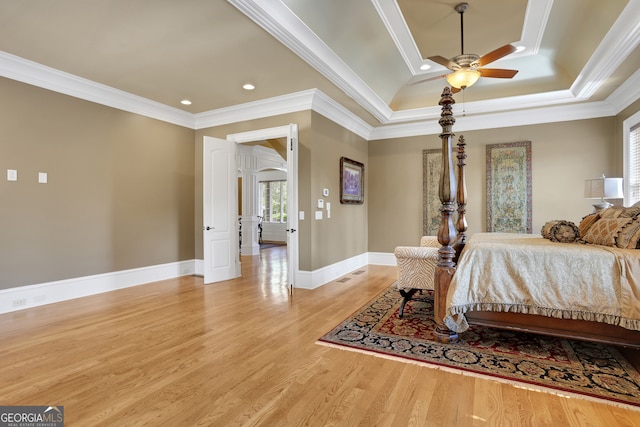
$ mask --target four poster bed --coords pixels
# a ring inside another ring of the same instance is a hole
[[[630,249],[594,244],[568,243],[530,234],[476,233],[467,237],[466,230],[465,142],[462,136],[454,150],[452,126],[455,122],[452,112],[453,99],[448,86],[443,92],[440,102],[442,109],[440,121],[442,128],[442,169],[439,188],[441,206],[441,222],[438,234],[440,246],[435,274],[434,309],[437,338],[444,342],[456,342],[469,323],[640,348],[640,249]],[[618,219],[612,223],[640,221],[636,213],[633,219]],[[592,226],[602,220],[596,216]],[[454,153],[457,159],[454,165]]]

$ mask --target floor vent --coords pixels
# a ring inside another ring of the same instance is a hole
[[[344,278],[337,280],[337,282],[343,283],[350,280],[350,278]]]

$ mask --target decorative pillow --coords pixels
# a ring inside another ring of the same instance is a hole
[[[545,223],[541,229],[541,236],[547,239],[550,239],[551,233],[551,229],[561,221],[559,220],[552,220],[554,221],[549,221]]]
[[[616,237],[619,231],[626,225],[633,220],[630,218],[601,218],[591,226],[583,237],[584,241],[588,243],[609,246],[616,246]]]
[[[617,247],[627,249],[640,249],[640,218],[636,218],[621,228],[618,233],[615,240]]]
[[[600,215],[597,213],[591,213],[593,214],[589,214],[582,218],[581,222],[578,226],[580,234],[580,236],[584,238],[585,235],[589,229],[594,223],[600,219]]]
[[[580,237],[580,233],[578,228],[573,222],[567,221],[560,221],[550,229],[550,240],[555,242],[566,243],[571,243],[577,241]]]
[[[601,218],[618,218],[622,213],[624,208],[620,207],[608,207],[610,208],[601,209],[599,213]]]
[[[622,212],[620,213],[619,217],[625,217],[634,218],[640,215],[640,207],[628,207],[626,208],[622,208]]]

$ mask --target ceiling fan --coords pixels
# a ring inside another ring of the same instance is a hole
[[[464,54],[464,35],[463,16],[468,7],[468,3],[458,3],[454,8],[460,15],[461,37],[461,54],[450,59],[440,56],[434,56],[428,57],[428,59],[444,66],[453,72],[436,77],[415,82],[414,84],[445,77],[451,86],[454,93],[471,86],[481,77],[500,78],[513,78],[518,72],[518,70],[501,69],[491,68],[482,68],[486,65],[491,63],[516,51],[516,47],[510,44],[505,45],[486,54],[481,57],[475,54]]]

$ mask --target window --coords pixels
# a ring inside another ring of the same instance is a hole
[[[640,200],[640,111],[623,122],[624,148],[624,178],[625,206],[631,206]]]
[[[260,211],[264,214],[262,214],[264,222],[275,222],[286,223],[287,219],[287,181],[264,181],[259,183],[260,189]]]

